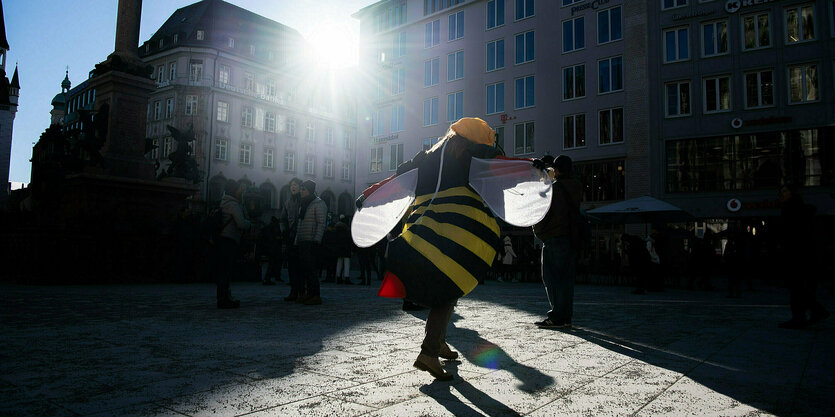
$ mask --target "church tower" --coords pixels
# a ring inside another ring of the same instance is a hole
[[[56,124],[63,125],[65,117],[67,113],[67,102],[71,85],[71,83],[68,77],[68,68],[65,77],[61,84],[61,92],[55,95],[51,103],[54,108],[50,111],[51,117],[50,125]]]
[[[6,68],[7,54],[10,48],[6,37],[2,1],[0,0],[0,182],[0,211],[5,211],[10,191],[9,182],[9,174],[11,154],[13,123],[17,110],[20,85],[19,84],[18,71],[16,65],[11,82],[7,77]]]

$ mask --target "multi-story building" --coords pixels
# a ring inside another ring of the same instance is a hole
[[[368,120],[358,126],[358,183],[373,183],[392,174],[400,162],[434,143],[454,121],[463,116],[477,116],[488,122],[497,132],[498,143],[508,156],[525,157],[566,154],[572,157],[586,187],[583,201],[601,203],[647,192],[647,185],[629,187],[627,174],[633,164],[639,172],[646,171],[645,148],[634,161],[628,148],[647,147],[646,117],[649,111],[644,82],[629,84],[623,76],[645,70],[646,44],[645,5],[625,7],[622,1],[547,1],[521,0],[453,1],[385,0],[367,7],[354,14],[361,26],[360,71],[368,76],[366,100],[360,103],[361,120]]]
[[[17,67],[16,66],[11,82],[6,76],[6,63],[7,53],[10,48],[6,37],[2,3],[0,1],[0,179],[2,186],[0,193],[0,211],[5,210],[10,191],[9,178],[13,125],[14,119],[17,111],[20,86]]]
[[[223,182],[227,179],[239,180],[259,189],[271,209],[278,209],[288,193],[287,184],[292,177],[315,180],[317,191],[334,214],[353,213],[356,122],[356,113],[352,98],[338,87],[344,84],[314,70],[305,63],[305,39],[294,29],[220,0],[204,0],[177,10],[140,48],[140,57],[152,67],[157,89],[151,95],[148,106],[147,134],[158,147],[147,156],[160,162],[160,169],[165,169],[168,155],[176,146],[166,126],[187,130],[192,125],[196,136],[194,154],[205,177],[201,195],[210,203],[220,200]]]
[[[778,215],[777,192],[781,184],[790,181],[802,186],[805,200],[817,206],[819,214],[835,214],[835,203],[832,198],[835,175],[835,129],[833,76],[835,50],[835,2],[828,0],[746,1],[664,0],[650,2],[648,78],[652,109],[651,142],[658,144],[658,150],[650,160],[652,177],[662,179],[653,185],[652,192],[702,218],[753,218]]]

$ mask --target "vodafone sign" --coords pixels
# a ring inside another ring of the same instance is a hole
[[[752,6],[759,5],[771,2],[775,0],[728,0],[725,5],[725,8],[728,13],[734,13],[738,12],[741,8],[746,7]]]
[[[733,198],[727,201],[726,208],[731,212],[738,212],[742,207],[742,203],[739,199]]]

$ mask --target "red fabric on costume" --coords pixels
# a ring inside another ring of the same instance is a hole
[[[387,271],[384,276],[383,282],[378,292],[378,296],[390,298],[405,298],[406,294],[405,287],[397,276]]]

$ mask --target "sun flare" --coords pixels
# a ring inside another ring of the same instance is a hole
[[[343,24],[329,23],[322,23],[315,28],[307,38],[311,48],[309,52],[313,61],[319,65],[334,68],[342,68],[356,65],[357,61],[358,47],[358,42],[355,36],[347,25]]]

